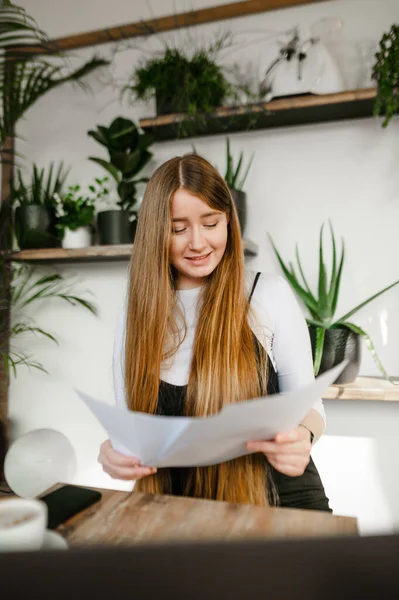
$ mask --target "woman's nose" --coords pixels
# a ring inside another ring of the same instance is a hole
[[[206,242],[205,240],[204,233],[200,227],[198,228],[193,228],[191,234],[190,240],[189,241],[189,245],[190,249],[194,250],[199,251],[206,247]]]

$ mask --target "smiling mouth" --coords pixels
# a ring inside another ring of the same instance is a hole
[[[208,252],[210,253],[201,256],[195,257],[184,257],[188,260],[195,262],[200,262],[205,260],[210,256],[211,252]]]

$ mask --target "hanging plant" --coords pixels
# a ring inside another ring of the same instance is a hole
[[[392,118],[399,110],[399,25],[393,25],[388,33],[384,33],[380,41],[380,50],[375,54],[376,62],[373,68],[373,73],[372,77],[376,80],[378,86],[377,95],[374,106],[374,116],[384,115],[383,127],[386,127]]]

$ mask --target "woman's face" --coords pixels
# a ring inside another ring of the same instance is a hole
[[[170,260],[178,275],[177,285],[178,289],[191,289],[200,286],[204,281],[214,270],[222,259],[226,247],[228,232],[227,226],[228,222],[226,213],[212,209],[202,200],[181,187],[173,195],[171,204],[172,230],[170,245]]]

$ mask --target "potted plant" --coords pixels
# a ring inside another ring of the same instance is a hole
[[[54,194],[61,194],[67,173],[64,169],[62,162],[55,171],[53,162],[48,169],[39,169],[34,163],[30,183],[25,183],[20,170],[18,170],[13,186],[11,196],[13,204],[16,205],[14,225],[18,244],[20,249],[41,248],[59,246],[59,240],[56,234],[55,225],[55,211]]]
[[[147,177],[138,177],[138,175],[151,159],[152,154],[148,149],[152,142],[152,138],[146,134],[140,132],[133,121],[119,117],[112,121],[108,128],[98,125],[96,130],[88,130],[88,135],[106,148],[109,155],[109,161],[96,157],[89,157],[90,160],[105,168],[115,181],[118,197],[116,204],[118,208],[99,212],[97,217],[100,245],[133,243],[137,217],[137,187],[139,183],[148,181]]]
[[[226,47],[228,35],[217,36],[215,41],[207,47],[203,47],[192,52],[187,52],[176,47],[166,46],[164,50],[156,55],[145,59],[139,67],[135,69],[128,85],[124,87],[123,94],[129,94],[134,101],[138,100],[147,101],[155,97],[157,115],[176,113],[185,113],[189,118],[178,123],[178,132],[181,137],[188,134],[190,129],[198,124],[204,116],[210,113],[216,108],[224,104],[227,99],[237,96],[235,87],[225,76],[224,69],[218,61],[218,55],[222,49]]]
[[[243,162],[244,153],[241,150],[237,164],[235,165],[230,149],[230,142],[229,138],[226,138],[226,170],[224,178],[229,188],[237,210],[242,234],[244,233],[247,217],[247,205],[246,194],[243,190],[247,176],[253,160],[253,154],[244,172],[243,171],[244,167]]]
[[[80,185],[68,186],[68,192],[62,197],[58,194],[54,195],[55,204],[56,224],[56,228],[59,233],[64,248],[83,248],[91,245],[92,235],[92,226],[95,215],[95,197],[90,195],[81,193],[81,189]]]
[[[272,240],[271,241],[276,256],[285,276],[293,289],[309,311],[310,315],[307,319],[312,345],[314,365],[314,372],[316,376],[345,360],[349,360],[348,364],[336,380],[336,384],[350,383],[356,379],[360,366],[360,339],[364,340],[383,376],[390,379],[377,354],[373,343],[369,335],[357,325],[349,321],[352,316],[367,304],[398,284],[398,280],[373,295],[342,316],[338,319],[334,319],[339,293],[344,262],[344,243],[342,239],[341,255],[337,264],[336,244],[333,229],[330,222],[330,228],[332,244],[332,262],[330,278],[328,278],[324,262],[323,243],[323,224],[320,231],[318,291],[313,293],[308,284],[303,271],[299,256],[298,244],[296,248],[296,257],[300,276],[298,276],[292,263],[287,266],[283,261]]]
[[[8,375],[12,372],[16,377],[18,366],[25,366],[47,372],[43,365],[34,359],[18,346],[18,340],[22,337],[30,334],[49,339],[54,343],[58,343],[55,335],[37,326],[33,318],[25,314],[27,307],[31,313],[31,307],[51,299],[56,299],[67,303],[71,306],[80,306],[88,310],[95,315],[97,311],[93,303],[76,293],[73,282],[68,282],[60,273],[48,273],[44,275],[36,272],[35,268],[25,264],[17,265],[12,263],[11,272],[10,299],[11,311],[11,323],[4,322],[0,333],[1,337],[0,341],[1,347],[8,349],[2,355]],[[4,288],[0,300],[0,309],[4,309],[8,302]],[[9,338],[12,345],[8,348],[6,343]],[[4,271],[5,265],[3,260],[2,265]]]
[[[380,41],[379,51],[375,55],[376,61],[374,65],[372,77],[377,81],[377,94],[374,105],[374,116],[384,115],[383,127],[387,126],[394,114],[398,112],[399,106],[399,25],[393,25],[388,33],[384,33]]]

